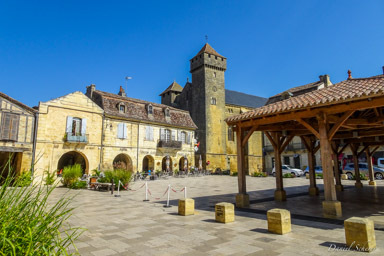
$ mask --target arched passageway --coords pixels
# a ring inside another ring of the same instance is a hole
[[[122,153],[122,154],[117,155],[113,161],[113,168],[116,169],[121,169],[125,170],[132,171],[132,162],[131,158],[127,155]]]
[[[183,171],[188,170],[188,159],[184,157],[181,157],[179,161],[179,171]]]
[[[75,151],[71,151],[62,155],[58,162],[57,170],[59,171],[63,169],[67,166],[71,166],[79,163],[83,171],[83,174],[88,174],[88,161],[85,155],[79,152]]]
[[[172,158],[169,156],[167,156],[163,158],[162,161],[162,171],[173,171],[172,166]]]
[[[148,172],[148,170],[154,171],[154,158],[152,156],[148,155],[143,158],[143,166],[142,168],[143,172]]]

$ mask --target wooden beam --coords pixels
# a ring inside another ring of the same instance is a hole
[[[267,137],[271,143],[274,149],[275,150],[276,150],[278,146],[276,142],[275,143],[274,138],[272,138],[271,134],[269,132],[265,132],[265,133]]]
[[[346,144],[339,150],[338,151],[338,155],[342,153],[349,144],[348,143],[344,143]]]
[[[257,128],[259,126],[253,126],[246,136],[244,138],[242,142],[242,143],[243,148],[246,144],[248,140],[253,133]]]
[[[310,131],[319,139],[320,137],[319,132],[312,126],[302,119],[301,118],[297,118],[296,121],[303,125],[305,127]]]
[[[352,110],[350,110],[343,114],[343,115],[339,120],[337,123],[335,123],[331,129],[328,134],[330,140],[332,139],[335,134],[339,129],[342,124],[355,112]]]
[[[294,136],[291,135],[287,137],[286,138],[283,144],[281,144],[280,150],[279,148],[280,154],[284,151],[284,150],[294,137]]]

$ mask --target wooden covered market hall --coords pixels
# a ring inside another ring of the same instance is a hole
[[[273,146],[275,159],[276,180],[275,201],[286,201],[286,193],[284,189],[281,161],[281,154],[295,135],[299,136],[306,148],[308,153],[310,183],[309,194],[315,196],[319,194],[316,182],[314,167],[314,154],[320,149],[324,184],[324,200],[322,204],[324,217],[342,217],[341,204],[337,197],[336,191],[342,191],[343,187],[338,166],[338,156],[349,146],[353,154],[356,182],[356,188],[362,187],[358,165],[358,156],[364,152],[367,156],[367,160],[369,167],[369,185],[375,185],[373,174],[372,155],[384,142],[384,75],[362,78],[352,78],[350,70],[348,72],[349,76],[347,80],[330,86],[258,108],[251,111],[230,117],[226,119],[227,125],[232,125],[236,131],[238,161],[238,183],[239,193],[236,197],[236,207],[249,207],[249,197],[247,193],[244,166],[244,148],[249,138],[254,131],[263,131]]]

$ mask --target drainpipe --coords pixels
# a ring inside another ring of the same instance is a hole
[[[101,139],[100,154],[99,167],[99,171],[101,170],[101,166],[103,159],[103,146],[104,136],[104,132],[105,126],[104,128],[105,118],[105,114],[103,111],[102,120],[102,130]]]
[[[139,168],[139,143],[140,139],[139,141],[140,132],[139,127],[140,129],[140,122],[138,122],[137,138],[137,173],[139,170],[138,166]]]
[[[34,129],[33,140],[32,157],[31,171],[31,175],[32,177],[34,176],[35,160],[36,147],[37,135],[38,124],[39,112],[38,112],[36,113],[35,114],[35,122]]]

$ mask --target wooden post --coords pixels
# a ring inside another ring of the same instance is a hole
[[[365,151],[366,152],[368,167],[369,181],[369,185],[374,186],[376,186],[376,182],[374,180],[374,173],[372,161],[372,157],[373,153],[371,153],[369,147],[367,147]]]
[[[336,182],[336,183],[335,187],[337,191],[344,191],[343,186],[341,183],[341,179],[339,167],[338,153],[339,143],[335,142],[332,142],[333,143],[331,143],[333,155],[332,153],[333,165],[334,174]]]
[[[325,201],[323,201],[323,215],[326,217],[332,217],[330,218],[339,217],[342,215],[341,208],[341,203],[337,199],[336,191],[335,187],[333,171],[332,160],[331,156],[332,152],[331,144],[329,139],[328,132],[329,130],[327,121],[325,115],[319,115],[317,116],[319,128],[319,134],[321,154],[322,166],[323,170],[324,192]]]
[[[240,126],[236,125],[237,158],[238,182],[238,186],[239,192],[236,196],[236,207],[244,208],[249,207],[249,196],[246,192],[246,178],[244,169],[245,165],[245,163],[244,146],[242,145],[243,139],[243,132]]]
[[[303,143],[307,150],[308,163],[309,173],[310,186],[309,189],[309,195],[314,196],[320,195],[319,194],[319,190],[317,186],[316,185],[315,163],[314,159],[315,155],[314,150],[314,146],[315,140],[311,140],[311,138],[306,136],[302,136],[301,138]]]
[[[363,186],[363,184],[361,183],[359,167],[358,158],[359,157],[358,150],[358,144],[355,144],[351,143],[350,146],[351,150],[353,154],[354,169],[355,175],[355,181],[356,179],[355,186],[357,188],[362,188]]]
[[[284,149],[292,139],[294,137],[292,136],[282,136],[277,132],[266,132],[265,134],[270,141],[273,146],[274,150],[275,160],[275,169],[276,183],[275,200],[278,201],[286,201],[286,193],[283,187],[282,167],[281,158],[281,154]]]

